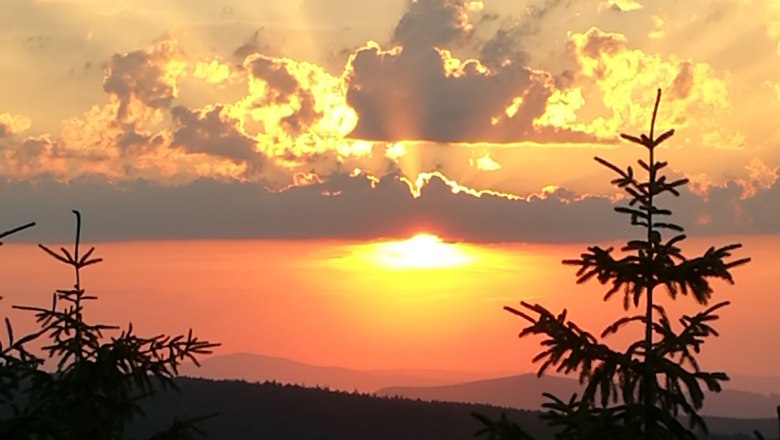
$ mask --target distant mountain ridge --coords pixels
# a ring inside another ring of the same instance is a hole
[[[389,387],[377,391],[377,396],[400,397],[433,401],[467,402],[524,409],[539,409],[546,400],[541,394],[545,392],[552,393],[565,400],[575,393],[581,393],[582,387],[575,379],[556,376],[546,376],[538,377],[534,374],[525,374],[515,376],[439,386],[411,387]],[[751,392],[725,389],[719,393],[707,393],[701,414],[712,416],[735,418],[770,418],[776,416],[776,408],[780,403],[780,395],[773,394],[767,395]]]
[[[460,383],[487,377],[483,374],[458,371],[425,370],[421,369],[375,370],[362,371],[338,367],[315,366],[283,358],[243,353],[236,353],[227,355],[215,356],[202,360],[200,368],[192,364],[185,364],[180,369],[180,375],[192,377],[215,379],[239,379],[254,382],[276,381],[282,383],[326,387],[335,390],[369,392],[374,392],[383,388],[395,386],[430,386]]]
[[[191,364],[180,367],[180,375],[199,378],[261,382],[270,381],[336,390],[375,393],[380,396],[395,396],[432,401],[474,403],[521,409],[538,410],[545,401],[541,393],[548,392],[567,399],[571,394],[580,392],[581,388],[575,379],[546,375],[538,379],[534,373],[488,378],[478,373],[455,371],[421,370],[385,370],[361,371],[338,367],[315,366],[282,358],[243,353],[209,357],[201,362],[201,368]],[[729,381],[722,393],[710,393],[706,399],[702,414],[713,416],[740,418],[774,417],[780,401],[780,393],[772,394],[775,389],[780,389],[780,378],[737,376],[733,384],[766,390],[759,392],[729,389]]]

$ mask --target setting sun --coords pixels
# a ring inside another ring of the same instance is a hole
[[[375,260],[383,266],[401,268],[435,268],[459,266],[470,262],[474,259],[455,244],[445,242],[435,235],[428,233],[419,233],[406,240],[381,243],[376,245]]]

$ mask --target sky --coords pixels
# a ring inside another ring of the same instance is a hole
[[[524,298],[551,297],[551,307],[589,308],[556,293],[573,287],[574,274],[561,272],[560,259],[575,257],[589,241],[613,243],[632,234],[631,227],[611,209],[625,199],[610,183],[612,172],[592,160],[596,155],[622,166],[635,165],[643,150],[620,139],[621,132],[637,135],[647,131],[658,88],[663,89],[656,131],[676,130],[657,153],[670,177],[690,179],[680,196],[661,200],[690,234],[719,245],[743,240],[754,259],[740,282],[757,293],[727,326],[734,336],[721,346],[717,360],[730,368],[745,367],[724,354],[747,351],[744,340],[777,331],[762,302],[771,296],[771,263],[780,223],[780,132],[775,115],[780,111],[780,5],[777,0],[469,0],[269,0],[260,2],[245,0],[0,0],[0,227],[36,221],[36,228],[13,237],[17,241],[67,242],[72,236],[72,208],[84,214],[86,240],[104,242],[110,256],[137,270],[98,277],[97,287],[112,292],[110,280],[122,279],[120,291],[152,288],[135,280],[166,277],[149,296],[108,302],[123,312],[134,310],[152,327],[166,320],[155,314],[185,297],[157,293],[209,287],[228,292],[218,305],[202,294],[185,301],[197,325],[221,339],[228,350],[264,352],[324,364],[415,366],[507,370],[522,358],[526,369],[531,347],[502,358],[516,343],[517,323],[501,313],[501,306],[518,301],[512,286],[525,285]],[[463,254],[487,258],[483,264],[446,272],[385,272],[342,256],[362,255],[361,244],[409,237],[424,230],[460,246],[482,245]],[[303,314],[315,323],[338,326],[322,335],[321,347],[333,347],[336,358],[303,344],[306,335],[289,336],[283,346],[250,342],[246,335],[255,318],[218,319],[208,311],[241,311],[249,288],[270,279],[269,293],[256,299],[255,315],[268,306],[262,298],[283,298],[282,291],[309,289],[341,295],[277,299],[276,327],[256,329],[261,334],[289,331],[283,318],[310,301],[314,308]],[[179,246],[232,261],[241,274],[193,260]],[[244,241],[272,253],[248,266],[235,262]],[[404,311],[407,322],[359,321],[369,310]],[[10,257],[9,277],[23,272],[27,249]],[[30,288],[9,281],[3,294],[14,301]],[[752,372],[766,372],[766,353],[752,351]],[[493,245],[510,254],[507,264],[484,257]],[[507,341],[480,349],[481,357],[458,346],[463,337],[475,351],[487,340]],[[388,355],[365,355],[383,334]],[[358,293],[379,285],[385,289],[366,303]],[[446,324],[473,314],[481,316],[456,330]],[[313,272],[302,271],[295,261],[311,254]],[[752,312],[770,327],[742,325]],[[424,287],[427,293],[410,303],[406,290]],[[441,310],[444,290],[461,299]],[[481,286],[490,291],[478,297],[457,293]],[[540,279],[513,279],[508,266]],[[445,310],[434,329],[425,314]],[[421,327],[429,336],[409,348]],[[329,312],[327,320],[314,312],[319,305]],[[183,265],[148,266],[170,259]],[[403,327],[404,337],[387,337]]]
[[[371,2],[331,1],[125,1],[7,0],[0,2],[0,177],[4,182],[0,194],[10,223],[37,218],[40,238],[67,239],[69,209],[78,208],[94,221],[90,236],[100,240],[172,237],[353,238],[401,236],[422,223],[453,239],[485,241],[607,239],[627,232],[609,208],[620,194],[609,185],[610,173],[591,159],[598,155],[623,166],[631,165],[642,153],[617,135],[647,131],[657,88],[664,89],[657,129],[677,131],[660,154],[672,176],[692,179],[679,201],[667,201],[691,232],[710,234],[775,233],[779,226],[777,208],[778,129],[773,116],[780,108],[780,5],[775,1],[635,1],[384,0]],[[588,218],[574,229],[571,218]]]
[[[139,335],[186,333],[191,327],[196,336],[221,343],[214,354],[253,353],[290,359],[315,365],[344,367],[361,370],[416,369],[463,371],[491,377],[537,371],[531,359],[541,351],[540,338],[517,339],[526,322],[501,309],[505,306],[518,307],[520,300],[543,305],[556,314],[565,309],[579,326],[597,335],[622,314],[621,298],[601,302],[605,289],[596,282],[575,285],[575,268],[560,265],[562,259],[575,257],[584,250],[585,243],[441,244],[455,247],[449,258],[426,259],[437,264],[419,265],[419,258],[405,258],[400,242],[350,240],[151,240],[97,243],[94,255],[105,260],[82,271],[83,288],[100,298],[85,305],[86,320],[125,327],[129,321]],[[731,301],[714,324],[721,336],[707,340],[697,358],[706,371],[725,371],[732,375],[776,376],[780,353],[775,347],[777,298],[771,286],[776,283],[774,255],[780,236],[757,236],[741,239],[753,262],[734,271],[736,285],[716,281],[714,301]],[[25,312],[11,309],[11,304],[48,305],[53,289],[72,285],[72,271],[29,243],[5,243],[0,253],[1,313],[10,316],[16,336],[34,330],[34,320]],[[662,290],[656,297],[673,317],[702,310],[689,296],[671,303]],[[627,336],[605,338],[605,342],[619,349],[632,336],[643,335],[642,327],[627,328]],[[711,244],[711,237],[687,239],[685,250],[699,254]],[[722,245],[736,238],[722,237]]]

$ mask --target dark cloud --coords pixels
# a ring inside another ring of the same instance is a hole
[[[166,77],[166,62],[176,54],[175,49],[170,42],[163,42],[152,51],[140,50],[122,54],[116,54],[112,56],[108,63],[103,85],[104,91],[117,97],[120,103],[118,116],[121,120],[126,116],[131,99],[137,99],[146,105],[153,108],[168,108],[175,97],[175,84],[171,79]]]
[[[411,0],[408,9],[395,28],[393,36],[393,42],[408,48],[415,47],[431,48],[441,46],[466,37],[470,34],[471,28],[467,21],[466,10],[462,0]]]
[[[595,242],[633,236],[626,218],[613,212],[613,204],[607,198],[593,197],[574,199],[564,190],[526,200],[513,200],[488,193],[478,197],[462,192],[456,194],[441,179],[433,178],[416,199],[411,196],[406,183],[391,175],[373,184],[363,176],[352,177],[336,174],[327,182],[272,192],[257,184],[232,181],[199,180],[185,186],[163,186],[145,181],[127,182],[117,189],[99,178],[74,180],[66,184],[43,178],[36,183],[5,182],[0,188],[0,199],[5,213],[2,227],[36,220],[40,226],[20,239],[47,241],[69,240],[71,228],[70,209],[80,209],[86,217],[86,238],[94,240],[186,238],[355,238],[402,237],[423,229],[435,231],[447,238],[489,242],[512,241],[534,241],[557,242],[578,241]],[[675,213],[674,219],[694,235],[713,234],[780,233],[780,215],[771,208],[780,202],[780,189],[777,185],[751,199],[740,201],[738,184],[712,190],[708,201],[684,190],[680,199],[664,198],[660,205],[670,207]]]
[[[508,61],[514,63],[526,65],[529,57],[528,53],[522,49],[516,30],[510,29],[498,29],[492,38],[485,42],[480,49],[479,54],[480,60],[490,67],[493,68],[499,67]]]
[[[382,52],[375,47],[361,49],[352,59],[352,71],[348,79],[348,103],[359,113],[358,123],[351,137],[380,140],[426,140],[448,142],[502,142],[543,139],[552,140],[584,141],[590,138],[586,135],[568,130],[547,129],[533,126],[533,121],[544,113],[553,82],[551,77],[535,72],[519,64],[507,64],[490,71],[476,61],[466,61],[456,73],[446,71],[442,59],[445,55],[435,48]],[[512,115],[505,112],[517,96],[523,99]]]
[[[400,49],[385,51],[370,45],[357,51],[352,57],[347,76],[347,100],[359,115],[358,123],[351,136],[356,138],[393,141],[402,140],[425,140],[445,142],[505,142],[529,140],[553,140],[574,142],[592,140],[589,136],[569,130],[534,126],[533,121],[544,114],[548,99],[556,86],[556,80],[546,73],[524,67],[525,53],[514,49],[515,37],[500,29],[495,37],[484,44],[480,55],[486,60],[457,60],[444,50],[469,37],[472,29],[462,1],[440,0],[420,0],[411,2],[407,12],[396,27],[394,38]],[[518,99],[523,101],[512,105]]]
[[[89,238],[96,240],[156,238],[367,238],[405,236],[419,229],[434,230],[445,236],[480,241],[533,240],[557,241],[607,237],[620,227],[617,221],[591,222],[572,228],[568,221],[572,214],[584,219],[610,210],[609,202],[603,199],[592,199],[572,206],[555,199],[535,199],[529,202],[515,201],[496,196],[484,195],[479,198],[464,193],[454,194],[440,179],[433,179],[423,190],[419,198],[412,197],[405,183],[394,177],[385,177],[373,187],[366,177],[335,176],[326,183],[293,188],[282,192],[270,192],[255,184],[198,180],[187,186],[167,187],[139,180],[116,189],[100,181],[76,180],[66,185],[47,180],[36,183],[9,183],[0,187],[0,200],[11,214],[3,222],[38,221],[40,225],[33,240],[67,240],[69,236],[68,215],[71,209],[80,209],[85,216]]]
[[[285,65],[277,59],[263,56],[258,56],[251,59],[249,66],[251,72],[254,76],[264,80],[269,86],[267,93],[269,100],[273,102],[278,102],[295,92],[298,87],[298,83],[294,76],[287,70]]]
[[[525,13],[516,18],[504,22],[487,41],[482,44],[479,53],[480,59],[488,66],[499,66],[508,61],[514,63],[527,64],[530,58],[528,45],[530,39],[542,33],[552,14],[558,10],[568,7],[572,0],[547,0],[539,2],[532,2],[526,8]],[[487,13],[484,17],[490,17]]]
[[[180,106],[171,109],[171,114],[176,127],[173,133],[173,139],[172,146],[181,148],[190,153],[203,153],[232,160],[236,163],[243,163],[247,165],[247,174],[251,176],[260,172],[265,158],[256,150],[254,141],[236,129],[236,123],[222,113],[223,108],[219,106],[199,112]]]
[[[252,75],[266,82],[268,86],[265,98],[266,102],[260,103],[262,105],[273,103],[278,104],[289,103],[294,96],[298,106],[295,112],[281,119],[282,126],[290,133],[296,135],[301,133],[323,115],[315,110],[315,99],[310,88],[302,86],[296,77],[290,72],[289,67],[283,60],[258,55],[248,59],[248,65]]]

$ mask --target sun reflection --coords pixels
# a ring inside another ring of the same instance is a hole
[[[382,266],[394,268],[441,268],[459,266],[472,262],[474,258],[463,250],[457,244],[445,242],[435,235],[428,233],[418,233],[407,240],[377,243],[371,256],[374,261]]]

